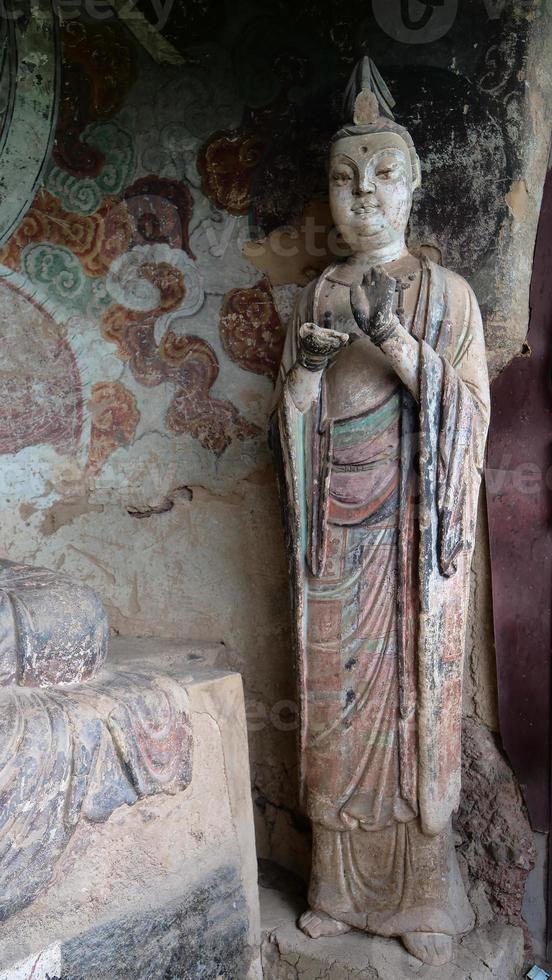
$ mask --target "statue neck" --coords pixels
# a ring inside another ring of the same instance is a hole
[[[380,246],[376,246],[368,250],[360,252],[355,252],[347,261],[363,267],[368,268],[378,265],[384,265],[398,260],[409,254],[403,237],[401,241],[395,242]]]

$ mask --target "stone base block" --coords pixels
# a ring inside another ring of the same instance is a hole
[[[258,896],[245,716],[240,676],[210,669],[210,649],[150,640],[112,642],[109,669],[119,674],[149,668],[177,682],[187,693],[193,737],[193,771],[189,787],[171,795],[160,793],[117,808],[103,823],[82,817],[56,866],[51,880],[30,905],[0,923],[0,980],[168,980],[252,980],[260,977]]]
[[[353,932],[339,938],[310,940],[296,926],[297,917],[305,908],[304,900],[272,889],[261,888],[261,917],[262,939],[261,952],[264,980],[412,980],[417,977],[426,980],[518,980],[522,975],[524,943],[521,929],[496,922],[486,929],[477,930],[456,945],[453,962],[443,967],[428,967],[407,953],[400,942]]]

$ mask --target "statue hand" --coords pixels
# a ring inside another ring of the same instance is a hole
[[[386,274],[380,266],[369,270],[364,276],[361,284],[352,284],[350,292],[351,307],[355,319],[360,329],[378,346],[391,336],[395,329],[396,321],[393,312],[393,302],[396,289],[396,280]]]
[[[324,327],[320,327],[314,323],[304,323],[299,329],[299,348],[297,360],[304,367],[311,371],[323,370],[327,365],[330,359],[349,343],[349,335]]]

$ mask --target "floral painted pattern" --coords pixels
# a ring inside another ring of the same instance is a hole
[[[105,462],[117,448],[130,445],[133,441],[140,416],[135,396],[120,382],[103,382],[93,385],[88,408],[92,416],[92,420],[88,461],[88,472],[94,476],[99,473]]]
[[[235,215],[246,214],[251,205],[251,188],[253,176],[262,154],[264,147],[264,140],[256,133],[234,131],[215,133],[198,156],[197,166],[203,180],[203,191],[217,207]]]
[[[220,335],[224,349],[228,356],[245,370],[264,375],[275,381],[277,375],[285,338],[285,332],[276,309],[269,284],[265,278],[249,289],[235,289],[226,294],[222,305],[220,321]]]

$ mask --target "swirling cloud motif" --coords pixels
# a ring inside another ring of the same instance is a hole
[[[165,337],[161,350],[161,356],[168,366],[168,370],[178,381],[179,385],[167,413],[166,422],[169,429],[177,433],[186,433],[197,439],[205,448],[220,456],[235,438],[241,441],[250,439],[260,434],[258,427],[248,422],[229,401],[213,397],[210,390],[218,375],[219,369],[215,353],[205,341],[195,336],[175,337],[170,331]]]
[[[112,298],[108,295],[103,278],[88,278],[84,273],[80,262],[69,248],[39,242],[24,248],[21,254],[21,271],[32,284],[40,287],[54,308],[62,310],[65,314],[80,313],[89,318],[99,318],[112,302]]]
[[[150,312],[132,310],[115,304],[102,316],[102,336],[117,345],[117,356],[126,361],[135,380],[149,388],[168,382],[176,388],[166,416],[166,424],[169,431],[187,434],[198,440],[204,448],[220,456],[233,440],[245,441],[261,434],[259,428],[243,418],[233,404],[225,399],[216,398],[210,393],[219,373],[217,357],[211,346],[201,338],[168,328],[157,342],[155,335],[156,323],[162,314],[174,309],[182,300],[182,278],[178,269],[163,262],[152,267],[150,275],[159,289],[159,306]]]
[[[137,246],[114,261],[108,273],[106,283],[108,292],[117,303],[129,310],[147,313],[159,308],[168,283],[171,279],[181,294],[180,302],[171,312],[172,316],[191,316],[200,309],[204,301],[203,284],[195,263],[181,250],[173,249],[166,245],[156,244]],[[168,328],[169,322],[163,315],[159,321],[159,336]]]
[[[60,200],[66,211],[75,211],[82,215],[91,215],[95,213],[107,195],[119,195],[132,178],[136,165],[133,137],[112,121],[88,126],[83,133],[82,140],[101,153],[103,160],[103,165],[97,176],[77,177],[58,167],[53,167],[46,181],[46,188]]]
[[[31,281],[48,288],[52,297],[61,302],[73,299],[79,296],[84,290],[86,281],[80,262],[68,248],[46,244],[33,244],[23,250],[21,257],[21,264],[22,270]]]
[[[125,205],[111,196],[104,199],[95,214],[88,216],[66,211],[55,197],[42,188],[37,195],[32,207],[0,253],[0,262],[19,272],[21,252],[32,243],[46,243],[67,247],[78,259],[86,276],[97,277],[105,274],[116,257],[127,251],[134,233],[133,223]]]

